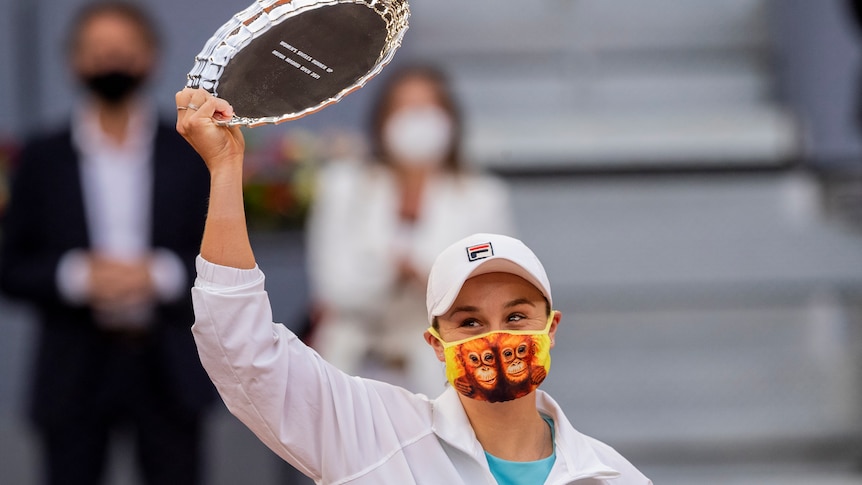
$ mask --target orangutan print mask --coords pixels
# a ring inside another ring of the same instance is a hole
[[[427,329],[444,347],[447,380],[459,393],[474,399],[491,402],[502,402],[519,398],[535,390],[545,378],[550,368],[550,340],[549,331],[555,312],[551,312],[544,330],[533,330],[495,331],[452,342],[444,342],[434,327]]]

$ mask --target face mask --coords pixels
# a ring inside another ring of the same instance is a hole
[[[83,78],[85,86],[95,95],[101,99],[110,103],[117,103],[126,99],[143,83],[143,77],[131,74],[121,71],[110,71],[110,72],[94,75]]]
[[[453,131],[452,122],[448,114],[439,107],[431,107],[410,108],[398,111],[385,124],[383,130],[383,139],[387,152],[404,164],[416,166],[440,164],[451,148]]]
[[[513,400],[528,394],[536,389],[546,377],[550,367],[550,340],[549,331],[554,315],[552,311],[544,330],[495,331],[453,342],[444,342],[434,327],[427,329],[444,347],[447,380],[459,392],[468,397],[482,401],[497,402]]]

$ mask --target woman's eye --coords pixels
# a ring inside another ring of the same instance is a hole
[[[478,321],[474,319],[467,319],[463,321],[462,320],[461,327],[474,327],[478,326]]]
[[[513,322],[515,322],[523,320],[525,317],[524,315],[518,314],[513,314],[508,317],[508,321]]]

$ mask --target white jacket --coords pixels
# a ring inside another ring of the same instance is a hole
[[[470,485],[495,484],[482,448],[475,436],[455,391],[450,389],[434,400],[385,383],[349,376],[327,363],[282,325],[273,323],[269,298],[264,289],[264,275],[259,269],[243,270],[210,264],[199,257],[197,262],[198,278],[192,291],[196,317],[193,332],[203,364],[231,412],[241,420],[274,452],[320,484],[390,485]],[[612,448],[575,430],[555,402],[545,392],[537,392],[539,411],[554,419],[556,459],[546,484],[643,485],[652,483]]]

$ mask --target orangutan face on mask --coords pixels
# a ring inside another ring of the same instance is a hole
[[[83,86],[99,100],[109,104],[118,104],[130,98],[145,81],[154,67],[156,55],[156,46],[152,37],[143,25],[121,12],[107,10],[95,14],[83,20],[71,40],[71,62],[73,71]]]

